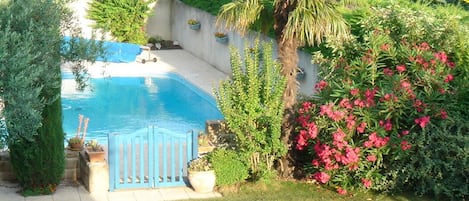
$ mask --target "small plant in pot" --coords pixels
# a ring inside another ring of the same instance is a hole
[[[227,43],[228,41],[228,35],[226,33],[220,32],[215,32],[214,35],[217,42],[222,43]]]
[[[97,162],[104,161],[105,159],[105,153],[104,148],[100,145],[96,139],[95,139],[87,142],[86,146],[86,150],[85,152],[89,161],[92,162]]]
[[[201,156],[203,157],[196,158],[189,162],[188,171],[188,180],[195,192],[202,193],[208,193],[213,191],[215,185],[216,179],[215,174],[208,156]]]
[[[201,26],[201,23],[197,20],[193,19],[189,19],[187,22],[189,25],[191,29],[195,30],[199,30]]]
[[[75,136],[67,140],[68,141],[69,149],[75,151],[79,151],[83,149],[83,145],[85,140],[87,127],[88,127],[89,118],[84,118],[84,116],[80,114],[79,117],[79,125],[77,129],[77,132]],[[82,125],[83,123],[83,134],[80,136]]]

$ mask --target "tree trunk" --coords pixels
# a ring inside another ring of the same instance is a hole
[[[274,14],[275,24],[274,28],[277,37],[278,51],[279,59],[282,65],[282,74],[287,78],[287,85],[283,97],[285,108],[282,124],[282,140],[285,145],[287,145],[288,153],[280,159],[280,164],[277,165],[280,173],[280,176],[285,178],[293,176],[293,172],[292,143],[293,141],[291,135],[293,131],[294,113],[293,107],[295,103],[298,89],[298,83],[296,79],[298,60],[298,44],[295,37],[285,36],[283,32],[288,20],[289,13],[296,8],[296,0],[280,0],[276,2]]]

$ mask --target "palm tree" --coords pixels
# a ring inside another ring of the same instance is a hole
[[[293,130],[294,114],[293,107],[296,101],[298,86],[296,79],[298,60],[298,55],[297,51],[298,47],[305,45],[316,45],[322,42],[325,37],[345,38],[348,34],[348,27],[340,14],[335,8],[336,1],[330,0],[239,0],[223,5],[217,17],[217,24],[225,27],[226,29],[238,31],[241,35],[245,34],[250,27],[257,26],[263,31],[267,30],[268,26],[273,26],[275,37],[278,47],[278,54],[279,60],[282,65],[282,73],[287,79],[287,86],[283,96],[283,100],[285,105],[285,109],[282,126],[282,141],[289,146],[289,150],[291,150],[291,134]],[[291,176],[292,170],[292,166],[290,154],[282,158],[280,168],[282,176]]]

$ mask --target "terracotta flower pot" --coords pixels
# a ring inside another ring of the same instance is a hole
[[[87,157],[90,162],[100,162],[105,161],[105,154],[104,150],[98,151],[94,151],[87,148],[85,152],[85,153]]]
[[[69,143],[69,146],[70,150],[75,151],[81,151],[83,148],[83,144],[81,143]]]

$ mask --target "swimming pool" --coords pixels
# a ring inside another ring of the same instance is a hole
[[[212,96],[206,93],[174,73],[167,73],[161,75],[149,77],[116,77],[91,79],[91,89],[83,92],[72,90],[62,90],[63,122],[63,126],[67,139],[75,135],[78,125],[78,115],[81,114],[90,119],[87,132],[86,140],[96,139],[101,143],[107,143],[107,134],[112,133],[119,133],[124,134],[144,131],[149,127],[153,126],[162,131],[181,134],[186,134],[189,130],[204,131],[206,120],[223,118]],[[71,76],[63,76],[63,86],[74,82]]]

